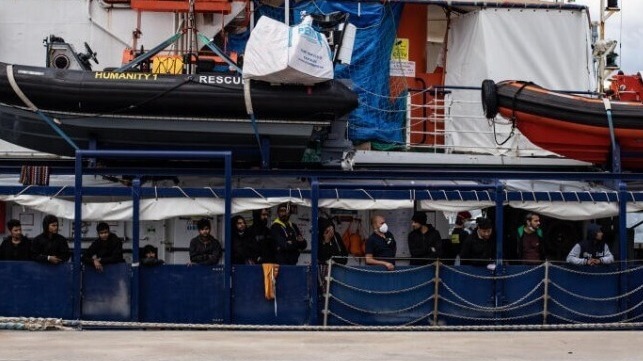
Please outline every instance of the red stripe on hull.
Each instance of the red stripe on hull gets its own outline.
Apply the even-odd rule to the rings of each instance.
[[[609,161],[610,145],[610,135],[606,116],[605,127],[591,126],[563,121],[546,117],[537,116],[522,112],[514,112],[508,108],[500,108],[498,112],[509,119],[515,115],[518,129],[532,142],[540,147],[569,158],[603,165]],[[616,129],[615,134],[623,152],[643,152],[643,129]],[[631,167],[643,167],[643,157],[623,159],[623,165]]]

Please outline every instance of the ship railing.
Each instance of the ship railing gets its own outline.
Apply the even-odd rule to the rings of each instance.
[[[462,91],[479,92],[480,88],[470,87],[445,86],[422,89],[408,89],[406,109],[402,110],[406,113],[406,122],[404,126],[404,148],[408,150],[416,150],[424,152],[445,153],[512,154],[517,156],[530,155],[543,150],[530,143],[520,132],[511,133],[504,130],[500,132],[496,126],[510,126],[511,122],[500,117],[490,121],[484,117],[480,101],[456,99],[448,97],[452,89]],[[479,137],[496,139],[488,146],[483,146],[470,141],[463,145],[453,139],[461,137]],[[462,123],[469,124],[488,124],[486,129],[478,127],[469,129],[459,127],[455,131],[448,124]],[[511,135],[518,138],[515,142],[520,147],[498,144]]]
[[[334,261],[325,270],[325,281],[323,321],[324,326],[348,325],[353,326],[425,326],[434,327],[483,326],[538,325],[555,328],[563,327],[639,328],[643,319],[643,264],[626,262],[596,267],[580,267],[549,261],[536,265],[513,264],[496,265],[492,260],[489,266],[452,266],[448,260],[439,260],[423,266],[399,266],[392,272],[379,267],[343,265]]]

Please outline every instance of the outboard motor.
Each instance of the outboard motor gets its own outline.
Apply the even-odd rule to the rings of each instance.
[[[98,61],[96,57],[96,52],[93,52],[87,43],[84,43],[86,53],[79,53],[75,51],[73,45],[66,43],[64,39],[55,35],[51,35],[43,40],[44,45],[47,49],[46,60],[46,67],[67,70],[82,70],[91,71],[92,67],[90,61],[91,59],[98,65]]]

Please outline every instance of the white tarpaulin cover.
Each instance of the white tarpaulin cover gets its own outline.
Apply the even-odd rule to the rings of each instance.
[[[252,32],[245,48],[243,72],[243,79],[255,79],[275,83],[313,84],[333,79],[334,73],[329,44],[324,36],[312,28],[312,17],[306,16],[300,24],[291,27],[263,15]]]
[[[224,214],[225,206],[223,198],[182,198],[141,199],[140,204],[140,221],[160,220],[183,216],[191,216],[204,215],[211,216]],[[523,209],[560,219],[571,220],[584,220],[614,216],[618,215],[619,210],[617,202],[541,201],[513,201],[505,204],[515,208]],[[74,219],[74,201],[45,196],[20,195],[16,196],[0,196],[1,201],[14,202],[25,207],[67,219]],[[413,199],[332,199],[319,199],[319,207],[352,210],[382,210],[411,209],[416,205]],[[115,221],[132,219],[132,201],[122,201],[118,202],[84,202],[82,206],[82,219],[88,221]],[[250,210],[272,207],[288,201],[301,206],[311,207],[311,200],[293,197],[259,197],[255,198],[236,198],[232,200],[232,214]],[[495,206],[494,202],[484,201],[437,200],[422,200],[417,203],[420,210],[431,210],[454,213],[467,210],[476,210]],[[643,203],[627,203],[627,212],[643,212]],[[534,191],[525,189],[525,195]],[[601,189],[592,189],[593,192],[601,192]]]
[[[446,85],[469,86],[479,87],[484,79],[491,79],[497,82],[505,80],[519,80],[530,81],[550,89],[588,91],[593,90],[595,82],[592,68],[591,39],[587,13],[578,10],[514,9],[483,9],[456,17],[450,24],[446,62]],[[543,156],[552,154],[535,146],[518,132],[502,147],[497,146],[491,125],[483,118],[480,92],[471,90],[453,90],[451,94],[451,116],[446,119],[447,144],[460,151],[521,156]],[[500,143],[510,134],[510,121],[498,118],[496,125],[496,137]]]

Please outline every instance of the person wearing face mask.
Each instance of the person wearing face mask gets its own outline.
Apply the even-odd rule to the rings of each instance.
[[[374,215],[371,220],[371,224],[374,230],[370,237],[366,240],[365,249],[365,263],[369,265],[379,265],[384,266],[387,270],[391,271],[395,269],[396,243],[395,239],[392,233],[388,231],[388,227],[383,216],[379,215]]]
[[[542,230],[540,227],[540,215],[533,213],[528,213],[525,217],[523,225],[518,228],[517,233],[517,254],[519,259],[522,259],[525,264],[536,264],[544,261],[546,257],[545,250],[545,243]]]
[[[283,203],[278,206],[278,217],[273,223],[271,227],[271,235],[276,240],[277,246],[277,254],[276,252],[277,263],[281,265],[296,265],[301,251],[307,248],[307,242],[303,237],[300,231],[296,225],[289,221],[290,217],[290,205],[287,203]]]
[[[232,238],[232,264],[256,264],[260,263],[260,252],[259,245],[256,243],[254,238],[247,228],[246,221],[240,214],[231,218]]]

